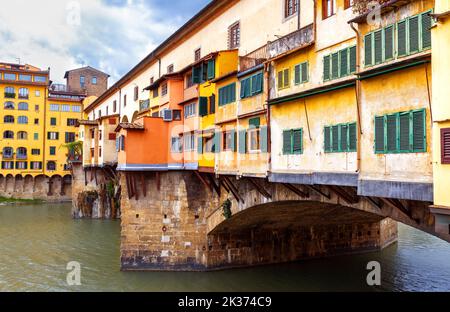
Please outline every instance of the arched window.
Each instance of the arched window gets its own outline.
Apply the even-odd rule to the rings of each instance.
[[[27,149],[23,147],[19,147],[21,148],[18,148],[16,154],[17,152],[16,157],[18,159],[26,159],[27,157]]]
[[[28,99],[29,97],[29,89],[27,88],[20,88],[19,91],[19,98],[22,99]]]
[[[55,171],[56,169],[56,163],[53,161],[49,161],[47,164],[47,170],[50,171]]]
[[[27,132],[23,131],[19,131],[21,132],[18,132],[17,137],[17,139],[22,140],[27,140],[28,136],[27,137]]]
[[[28,117],[26,116],[19,116],[18,119],[18,124],[28,124]]]
[[[11,110],[15,109],[15,104],[13,102],[9,101],[7,102],[5,102],[4,105],[4,109]]]
[[[13,87],[6,87],[5,90],[5,98],[15,98],[15,88]]]
[[[12,131],[4,131],[3,136],[4,139],[14,139],[14,132]]]
[[[18,105],[18,110],[27,111],[29,108],[28,103],[24,102],[20,102]]]
[[[4,148],[3,149],[3,156],[4,160],[6,158],[12,158],[13,156],[13,148],[11,147],[6,147]]]
[[[14,117],[9,115],[5,116],[4,117],[4,123],[14,123]]]

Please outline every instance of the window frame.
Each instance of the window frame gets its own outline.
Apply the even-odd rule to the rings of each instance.
[[[357,132],[358,128],[357,122],[348,122],[346,123],[342,123],[324,126],[324,151],[326,154],[345,153],[352,153],[357,152],[358,140],[358,136],[356,131],[355,147],[353,150],[351,147],[350,126],[354,126]],[[332,130],[334,127],[338,127],[338,148],[336,151],[333,147],[334,140],[333,139],[333,134]],[[347,131],[346,144],[347,148],[342,150],[342,129],[345,125],[347,127]],[[330,149],[326,149],[326,130],[328,127],[330,130],[330,138],[329,136]]]
[[[261,128],[259,127],[253,127],[255,128],[251,128],[247,129],[246,133],[247,137],[247,153],[252,154],[261,153]],[[256,137],[258,144],[258,149],[252,149],[252,134],[253,136],[256,132]]]

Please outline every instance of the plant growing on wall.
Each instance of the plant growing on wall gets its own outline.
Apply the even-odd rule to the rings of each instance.
[[[367,11],[372,7],[369,5],[377,4],[381,5],[390,1],[392,0],[354,0],[353,3],[353,12],[358,14],[362,14],[367,13]]]
[[[223,215],[225,218],[226,219],[230,219],[232,215],[231,206],[232,208],[232,203],[230,199],[228,199],[224,201],[221,206],[223,211]]]
[[[67,159],[70,164],[70,161],[80,161],[82,160],[83,148],[83,143],[80,141],[75,141],[77,142],[73,142],[65,144],[64,147],[67,148]]]

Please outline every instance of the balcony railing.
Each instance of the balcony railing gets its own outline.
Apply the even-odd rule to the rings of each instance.
[[[14,93],[5,92],[4,95],[5,98],[9,98],[14,99],[16,96],[16,94]]]
[[[268,53],[271,59],[277,56],[287,52],[307,45],[313,42],[314,38],[314,31],[313,24],[311,24],[287,35],[278,39],[278,40],[268,43]]]
[[[16,159],[18,159],[22,160],[27,159],[27,155],[25,154],[17,154],[16,157]]]
[[[13,154],[3,154],[3,159],[13,159]]]
[[[150,100],[144,100],[140,101],[140,111],[146,110],[150,108]]]
[[[240,71],[245,71],[252,68],[257,66],[263,63],[268,59],[267,46],[268,45],[264,45],[256,50],[244,56],[240,57]]]
[[[19,94],[18,98],[21,99],[29,99],[29,95],[28,94],[24,95]]]

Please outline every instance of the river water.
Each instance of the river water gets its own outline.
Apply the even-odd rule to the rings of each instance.
[[[450,244],[404,225],[399,225],[399,241],[381,252],[304,261],[296,263],[204,273],[156,272],[121,272],[119,258],[120,234],[120,221],[73,220],[70,216],[70,204],[41,204],[39,205],[10,205],[0,206],[0,291],[256,291],[450,291]],[[381,286],[369,287],[366,282],[367,271],[366,266],[369,261],[377,261],[381,264],[382,276]],[[67,263],[75,260],[81,264],[81,286],[68,286],[66,281]]]

